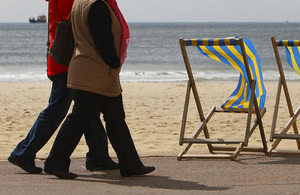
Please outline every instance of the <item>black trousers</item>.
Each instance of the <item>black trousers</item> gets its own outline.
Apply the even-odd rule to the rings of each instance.
[[[136,150],[127,125],[125,121],[125,115],[122,98],[122,94],[117,97],[109,97],[98,94],[88,92],[79,90],[75,90],[74,101],[75,101],[72,112],[67,117],[61,127],[55,140],[49,155],[45,162],[45,167],[58,170],[58,171],[69,172],[70,161],[70,157],[78,144],[84,132],[91,124],[95,117],[99,116],[99,111],[103,114],[106,125],[107,134],[112,145],[118,157],[120,169],[121,173],[135,170],[143,166]]]

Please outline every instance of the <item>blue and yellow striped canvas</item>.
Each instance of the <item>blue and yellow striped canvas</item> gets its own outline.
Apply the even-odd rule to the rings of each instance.
[[[235,43],[236,37],[220,39],[192,39],[188,41],[187,46],[197,46],[201,54],[208,57],[231,66],[239,71],[240,73],[239,81],[237,87],[227,100],[221,107],[224,108],[249,108],[250,94],[250,85],[248,79],[240,46]],[[263,108],[265,104],[266,95],[266,91],[263,82],[263,76],[261,70],[261,66],[259,56],[258,56],[252,43],[247,39],[243,38],[251,74],[252,78],[256,80],[256,95],[259,106],[259,108]]]
[[[293,68],[296,73],[300,76],[300,41],[298,40],[282,40],[278,41],[278,46],[282,46],[286,47],[286,56],[288,64]]]

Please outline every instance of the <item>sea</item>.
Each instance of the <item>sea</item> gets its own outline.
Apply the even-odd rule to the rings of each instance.
[[[262,66],[263,77],[266,82],[276,82],[279,76],[271,41],[271,36],[275,36],[277,40],[282,39],[296,40],[300,39],[300,23],[285,22],[277,23],[229,23],[213,22],[191,23],[188,22],[184,23],[129,23],[131,37],[128,49],[128,56],[123,66],[121,73],[121,82],[186,82],[188,79],[179,44],[179,37],[186,39],[195,38],[223,38],[236,36],[248,38],[253,43],[260,58]],[[47,24],[13,23],[0,23],[0,83],[37,83],[50,82],[46,75],[46,59]],[[193,71],[194,76],[197,82],[234,82],[238,80],[239,73],[230,66],[218,62],[205,57],[200,54],[196,47],[188,47],[189,58]],[[283,48],[279,50],[282,60],[287,80],[296,82],[300,81],[300,77],[286,64],[285,51]]]

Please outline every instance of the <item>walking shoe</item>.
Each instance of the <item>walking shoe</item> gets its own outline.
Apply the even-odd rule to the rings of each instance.
[[[54,169],[50,169],[46,167],[44,167],[44,170],[47,174],[54,175],[59,178],[62,179],[73,179],[77,177],[78,175],[74,173],[68,172],[62,172]]]
[[[128,172],[121,172],[121,176],[124,177],[128,177],[136,175],[142,175],[150,173],[154,171],[155,169],[155,167],[151,166],[143,166],[138,169],[134,171]]]
[[[37,167],[34,165],[30,165],[20,160],[16,157],[12,155],[11,154],[8,158],[8,161],[14,165],[18,166],[19,167],[25,171],[29,173],[40,173],[42,172],[42,168],[38,167]]]
[[[109,170],[115,170],[119,169],[119,164],[113,161],[111,161],[103,165],[92,166],[86,165],[86,169],[90,171],[94,171]]]

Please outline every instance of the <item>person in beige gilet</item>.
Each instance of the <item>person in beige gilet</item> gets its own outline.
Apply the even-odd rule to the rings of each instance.
[[[68,115],[59,132],[56,138],[50,153],[45,162],[44,171],[63,179],[72,179],[77,177],[77,174],[69,172],[70,160],[71,155],[80,140],[82,135],[100,111],[103,115],[105,120],[107,133],[111,143],[118,157],[120,174],[124,177],[147,174],[155,170],[153,166],[144,166],[140,159],[135,147],[125,120],[125,114],[122,99],[122,90],[119,78],[121,67],[126,57],[126,50],[129,39],[129,30],[127,24],[120,11],[115,0],[75,0],[73,6],[71,20],[75,43],[74,53],[69,66],[68,79],[67,88],[75,89],[74,106],[71,114]]]

